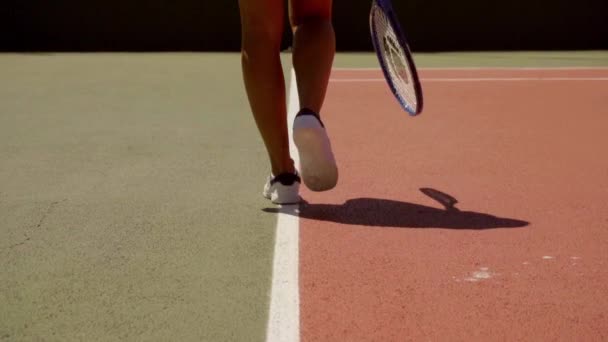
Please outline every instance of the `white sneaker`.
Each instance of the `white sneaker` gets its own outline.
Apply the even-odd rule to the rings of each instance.
[[[295,204],[300,202],[299,189],[301,180],[297,173],[296,174],[288,173],[283,173],[276,176],[269,176],[263,190],[263,196],[270,200],[276,204]]]
[[[336,186],[338,179],[338,171],[335,159],[332,150],[330,140],[322,123],[316,114],[310,111],[303,109],[308,112],[304,115],[300,114],[294,119],[293,128],[293,138],[299,153],[300,159],[300,171],[305,184],[311,191],[323,191],[332,189]]]

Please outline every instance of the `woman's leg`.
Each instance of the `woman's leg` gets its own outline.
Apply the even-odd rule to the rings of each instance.
[[[325,97],[335,51],[335,36],[331,20],[332,0],[290,0],[290,20],[294,37],[293,54],[293,65],[295,70],[301,110],[296,117],[293,127],[293,138],[299,152],[302,178],[307,187],[314,191],[326,191],[335,187],[338,180],[338,170],[327,132],[319,116]]]
[[[335,35],[332,23],[332,0],[290,0],[290,20],[294,37],[293,48],[293,64],[296,74],[300,103],[300,107],[310,109],[319,114],[324,100],[335,52]]]
[[[284,78],[280,58],[280,46],[284,27],[284,0],[239,0],[242,31],[242,64],[245,87],[253,114],[269,155],[273,174],[277,175],[287,172],[294,172],[294,164],[289,153],[289,138],[287,128],[287,121]]]

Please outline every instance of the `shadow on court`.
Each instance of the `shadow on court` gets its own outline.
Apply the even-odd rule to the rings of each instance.
[[[349,200],[342,204],[321,204],[303,203],[298,206],[284,206],[280,208],[266,208],[262,210],[271,213],[283,213],[291,215],[296,215],[302,218],[353,225],[390,227],[409,228],[432,228],[465,229],[477,230],[499,228],[515,228],[528,226],[529,222],[517,219],[497,217],[489,214],[469,211],[462,211],[455,207],[457,200],[449,195],[430,188],[424,188],[420,191],[444,205],[444,209],[440,209],[418,204],[385,199],[369,198],[358,198]]]

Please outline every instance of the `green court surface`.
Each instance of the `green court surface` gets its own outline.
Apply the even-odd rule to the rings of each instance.
[[[275,218],[259,211],[267,204],[260,194],[266,171],[265,154],[241,87],[239,61],[237,55],[135,55],[90,54],[84,55],[0,55],[0,207],[0,341],[28,340],[83,341],[103,340],[226,341],[263,340],[271,274]]]
[[[265,338],[269,302],[276,216],[260,210],[270,205],[260,194],[268,171],[267,158],[247,103],[241,79],[240,59],[237,53],[166,53],[154,54],[0,54],[0,255],[0,341],[151,341],[261,341]],[[608,51],[583,52],[455,53],[416,55],[420,67],[509,66],[608,66]],[[337,55],[335,67],[377,67],[375,56],[369,52]],[[283,55],[285,71],[290,69],[288,54]]]

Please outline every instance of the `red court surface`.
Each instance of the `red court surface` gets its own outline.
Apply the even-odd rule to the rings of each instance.
[[[402,112],[383,81],[379,70],[359,71],[335,70],[323,113],[340,167],[339,187],[327,193],[303,192],[303,197],[309,202],[300,208],[300,292],[302,341],[378,341],[539,340],[596,341],[608,339],[608,133],[608,80],[608,69],[605,70],[422,70],[426,109],[420,117],[410,117]]]

